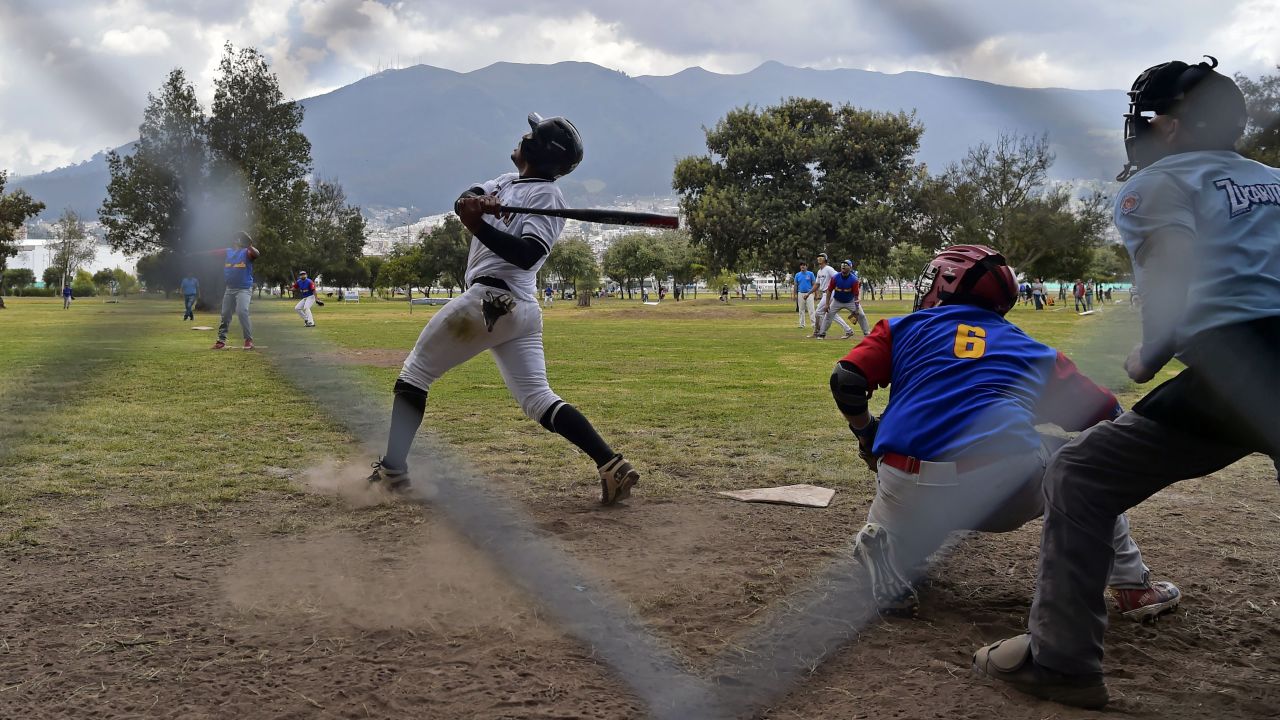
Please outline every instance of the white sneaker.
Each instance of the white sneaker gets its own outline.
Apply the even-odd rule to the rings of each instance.
[[[602,494],[601,499],[602,505],[611,505],[630,497],[631,488],[638,483],[639,474],[620,454],[616,454],[610,461],[598,469],[601,479]]]
[[[867,523],[858,534],[854,549],[854,555],[867,571],[873,596],[879,610],[885,614],[913,616],[917,613],[919,602],[914,588],[901,574],[897,568],[888,532],[876,523]]]

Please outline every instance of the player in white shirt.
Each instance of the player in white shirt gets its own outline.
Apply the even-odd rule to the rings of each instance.
[[[429,387],[447,371],[485,350],[490,350],[506,385],[527,416],[568,439],[596,462],[602,485],[602,504],[609,505],[628,497],[640,474],[619,454],[614,452],[579,411],[556,395],[548,385],[542,339],[542,315],[537,298],[536,276],[565,225],[563,218],[529,214],[499,214],[502,206],[556,209],[566,205],[555,179],[571,172],[583,158],[583,147],[577,130],[566,118],[529,115],[530,132],[523,136],[510,158],[518,170],[469,188],[455,202],[455,212],[473,235],[465,274],[468,290],[442,307],[429,321],[404,364],[394,389],[395,397],[386,454],[376,462],[369,480],[397,491],[410,485],[407,456],[423,416]]]
[[[823,252],[818,254],[817,259],[818,268],[815,272],[817,278],[815,288],[815,295],[817,299],[817,309],[814,331],[810,338],[825,339],[825,332],[830,323],[826,318],[827,313],[822,309],[829,301],[831,280],[837,274],[837,270],[829,265],[827,254]],[[845,330],[844,338],[852,337],[853,331],[851,327],[838,313],[831,318]]]

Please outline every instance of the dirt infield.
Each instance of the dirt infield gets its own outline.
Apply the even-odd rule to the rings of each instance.
[[[641,718],[645,708],[587,647],[565,638],[540,608],[431,512],[407,503],[368,504],[300,492],[282,499],[275,494],[208,513],[88,507],[46,534],[42,545],[9,549],[0,565],[0,718],[172,718]],[[1210,478],[1173,487],[1133,512],[1134,534],[1156,576],[1177,581],[1187,595],[1179,613],[1149,627],[1114,619],[1108,638],[1107,677],[1115,699],[1108,713],[1140,718],[1278,717],[1280,704],[1280,495],[1270,463],[1254,456]],[[529,505],[538,527],[618,593],[699,672],[845,549],[869,502],[868,494],[841,493],[826,511],[752,505],[702,495],[661,502],[635,498],[627,509],[599,510],[587,494]],[[761,718],[1080,718],[1102,716],[1006,694],[969,678],[967,657],[977,646],[1020,630],[1030,603],[1038,524],[1006,536],[973,536],[932,570],[920,620],[879,620],[814,671]]]

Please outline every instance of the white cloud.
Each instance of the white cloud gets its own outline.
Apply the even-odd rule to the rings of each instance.
[[[14,175],[32,174],[67,164],[79,159],[80,147],[60,143],[55,140],[34,138],[28,130],[0,131],[0,169],[6,169]]]
[[[142,25],[136,25],[128,30],[111,29],[103,33],[100,46],[105,51],[124,56],[157,54],[169,48],[171,43],[168,34],[163,30]]]

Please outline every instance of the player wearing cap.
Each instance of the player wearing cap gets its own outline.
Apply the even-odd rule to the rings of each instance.
[[[848,310],[852,317],[856,317],[865,338],[870,333],[870,327],[868,321],[860,306],[860,294],[861,286],[860,279],[853,269],[851,260],[842,260],[839,272],[833,275],[827,287],[822,313],[824,323],[820,331],[820,337],[824,337],[833,318],[838,318],[841,310]],[[842,337],[843,340],[852,337],[854,331],[846,325],[846,331]]]
[[[1097,709],[1109,701],[1101,667],[1106,616],[1100,598],[1112,557],[1106,537],[1113,518],[1171,484],[1216,472],[1253,451],[1280,457],[1280,170],[1241,157],[1233,149],[1248,119],[1243,95],[1230,78],[1216,72],[1212,63],[1170,62],[1148,68],[1133,82],[1124,130],[1128,163],[1118,179],[1127,181],[1116,197],[1114,218],[1142,289],[1142,339],[1124,363],[1131,380],[1144,384],[1176,356],[1186,367],[1115,420],[1083,432],[1056,455],[1045,478],[1046,511],[1029,632],[979,649],[972,660],[975,670],[1029,694],[1067,704]]]
[[[405,362],[395,387],[390,431],[385,455],[376,462],[368,481],[398,490],[411,484],[407,456],[424,414],[429,389],[445,372],[485,350],[490,350],[507,387],[527,416],[569,440],[595,461],[601,481],[601,503],[609,505],[628,497],[640,474],[619,454],[614,452],[583,415],[553,392],[548,384],[542,338],[542,313],[536,297],[536,276],[565,225],[564,219],[542,215],[502,213],[501,206],[555,209],[566,207],[556,179],[571,172],[583,158],[583,144],[575,126],[563,117],[546,118],[531,113],[528,119],[530,131],[521,138],[510,157],[517,170],[467,189],[454,204],[460,220],[473,234],[466,271],[467,291],[444,306],[431,318]]]
[[[316,288],[314,283],[308,276],[307,271],[299,271],[298,278],[291,287],[302,296],[294,309],[303,320],[306,327],[314,327],[315,324],[311,309],[316,301],[315,292]]]
[[[923,574],[917,568],[956,530],[1008,532],[1043,514],[1042,479],[1055,441],[1038,433],[1034,424],[1048,421],[1072,432],[1115,417],[1121,411],[1114,396],[1082,375],[1065,355],[1034,340],[1003,317],[1018,300],[1018,286],[1002,255],[982,245],[957,245],[940,252],[926,267],[917,285],[915,310],[909,315],[878,322],[873,332],[839,362],[831,375],[831,393],[859,443],[859,452],[877,474],[877,492],[855,546],[855,555],[868,572],[878,608],[896,614],[914,614],[919,603],[913,585]],[[1135,604],[1153,588],[1140,552],[1129,535],[1127,518],[1113,518],[1108,540],[1116,555],[1109,582],[1121,611],[1142,617],[1169,607]],[[873,389],[890,385],[889,403],[879,420],[869,414],[867,402]],[[1172,600],[1176,604],[1177,588],[1161,582]]]
[[[827,253],[823,252],[817,255],[816,261],[817,265],[815,287],[815,293],[817,297],[817,312],[814,324],[814,332],[810,337],[817,339],[825,339],[825,332],[830,323],[827,319],[827,314],[823,309],[831,293],[830,286],[832,278],[838,274],[837,270],[829,265]],[[846,338],[852,336],[852,329],[842,317],[836,315],[831,319],[844,329]]]

